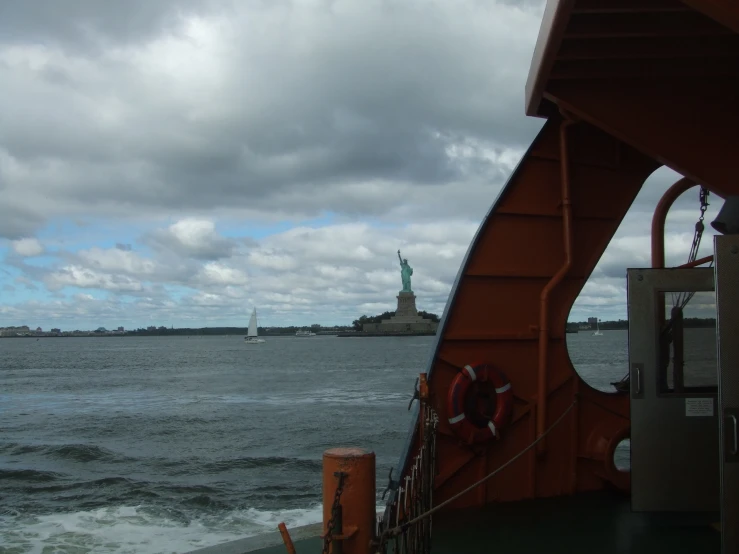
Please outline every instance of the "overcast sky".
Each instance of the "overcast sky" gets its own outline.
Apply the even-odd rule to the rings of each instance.
[[[441,314],[460,263],[483,216],[543,122],[523,115],[524,85],[543,11],[544,1],[315,0],[311,1],[36,0],[1,4],[0,15],[0,324],[63,328],[246,325],[252,306],[260,311],[260,325],[347,324],[360,315],[392,310],[401,285],[396,250],[409,259],[419,308]],[[652,176],[579,299],[569,319],[625,317],[625,267],[649,265],[649,223],[656,200],[678,176],[664,168]],[[698,211],[697,188],[682,197],[668,219],[668,262],[681,264],[687,256]],[[706,220],[712,220],[721,202],[715,198]],[[709,227],[701,256],[712,249]]]

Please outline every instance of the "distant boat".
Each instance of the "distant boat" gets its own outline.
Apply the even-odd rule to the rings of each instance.
[[[299,330],[295,333],[297,337],[307,337],[316,336],[316,333],[313,332],[309,330]]]
[[[596,323],[596,330],[593,334],[593,336],[602,336],[603,334],[599,329],[599,320],[597,320]]]
[[[265,343],[265,339],[259,338],[258,336],[258,332],[257,317],[256,308],[254,308],[250,318],[249,323],[247,335],[244,339],[245,342],[251,344],[261,343]]]

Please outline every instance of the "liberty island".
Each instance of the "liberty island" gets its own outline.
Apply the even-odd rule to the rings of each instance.
[[[412,289],[411,280],[413,269],[410,265],[407,258],[403,258],[399,249],[397,253],[400,264],[401,281],[402,287],[397,296],[397,308],[393,316],[378,323],[365,323],[362,327],[362,332],[353,334],[356,336],[401,335],[431,335],[436,333],[439,323],[419,316],[416,306],[416,297]],[[347,333],[340,336],[349,336]]]

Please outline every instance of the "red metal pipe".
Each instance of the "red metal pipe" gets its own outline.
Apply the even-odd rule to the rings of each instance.
[[[665,268],[664,232],[665,223],[668,211],[680,195],[696,185],[695,181],[685,178],[681,178],[670,187],[663,195],[655,209],[653,216],[651,230],[652,268]]]
[[[713,261],[713,255],[710,255],[682,265],[676,267],[679,268],[691,268],[699,266]]]
[[[295,548],[289,533],[283,521],[278,524],[278,528],[282,536],[285,546],[287,550],[288,554],[296,554]]]
[[[541,438],[546,429],[547,387],[547,358],[549,342],[548,310],[550,293],[563,279],[570,269],[572,262],[572,211],[570,193],[569,155],[567,145],[567,129],[575,122],[564,114],[565,118],[560,125],[560,158],[563,236],[565,260],[562,266],[546,285],[540,294],[539,350],[538,354],[537,395],[536,430],[537,438]],[[545,438],[537,444],[537,452],[541,455],[545,450]]]

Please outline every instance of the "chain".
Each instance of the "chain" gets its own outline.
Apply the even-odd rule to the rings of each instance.
[[[698,250],[700,246],[702,235],[705,228],[703,221],[704,221],[705,213],[709,205],[708,202],[708,198],[710,193],[707,188],[701,186],[699,194],[700,210],[700,215],[695,227],[695,232],[693,242],[689,256],[689,262],[693,262],[697,258]]]
[[[340,498],[343,492],[343,488],[345,473],[341,472],[334,473],[339,479],[331,511],[331,516],[327,524],[327,530],[324,539],[322,554],[328,554],[333,537],[333,531],[338,513],[341,508],[340,502]]]
[[[701,220],[703,220],[703,217],[709,205],[708,201],[710,192],[706,187],[702,186],[699,193],[699,200],[701,204]]]
[[[709,205],[708,201],[710,192],[706,187],[701,186],[699,194],[700,210],[700,215],[696,224],[690,252],[688,258],[688,263],[692,263],[696,260],[705,228],[704,221],[705,213]],[[681,308],[684,308],[694,295],[694,291],[687,293],[673,293],[673,305]]]

